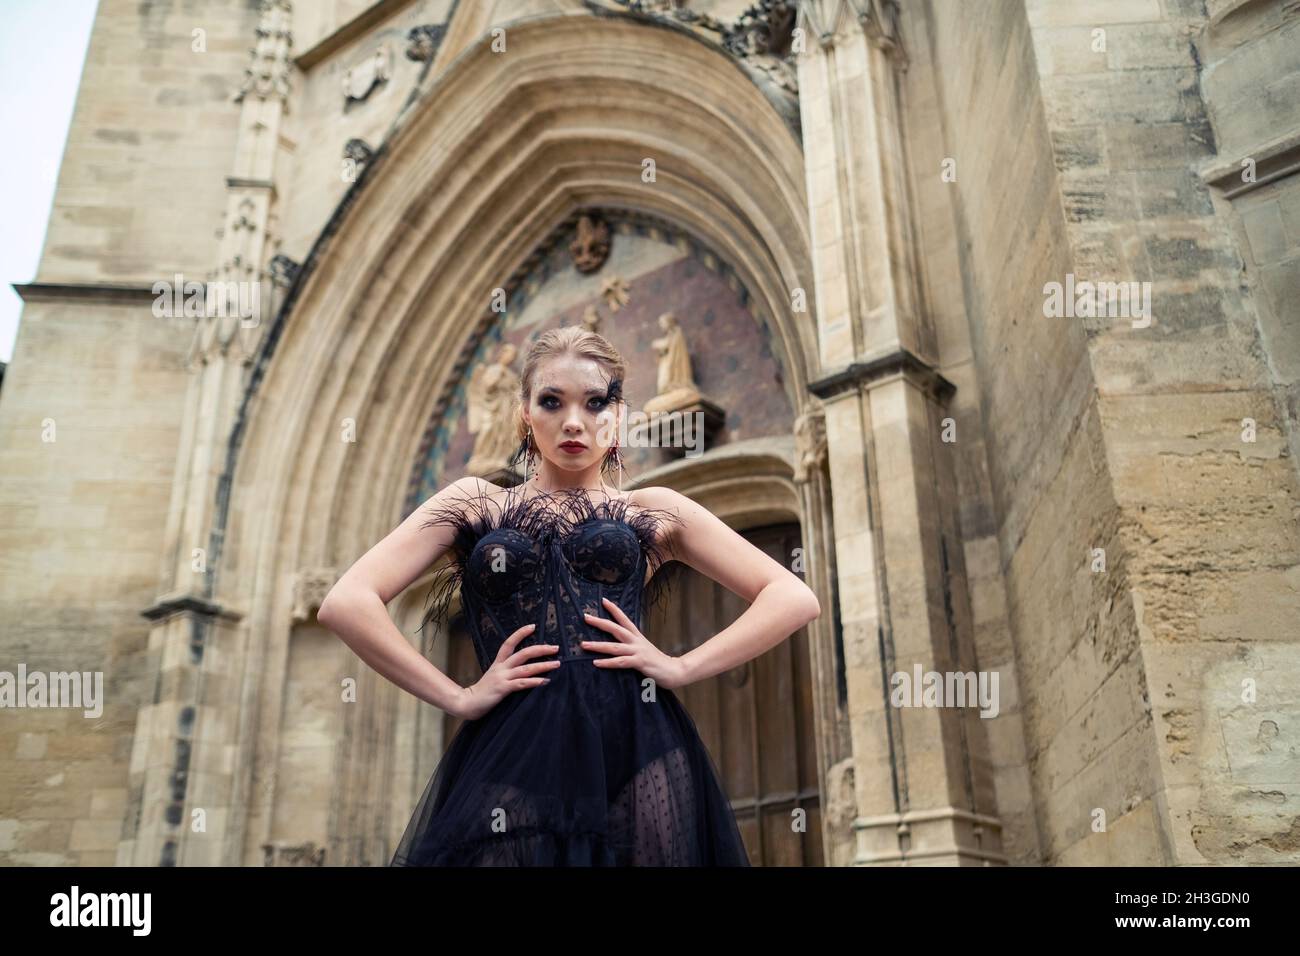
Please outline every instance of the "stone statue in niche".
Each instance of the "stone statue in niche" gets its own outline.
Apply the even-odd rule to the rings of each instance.
[[[714,437],[725,427],[726,413],[723,408],[703,395],[695,383],[691,368],[691,358],[685,336],[674,313],[666,312],[659,316],[659,325],[665,334],[651,343],[658,354],[657,394],[647,402],[636,416],[639,420],[629,426],[629,444],[671,449],[669,454],[695,457],[703,452],[703,443],[712,444]]]
[[[667,311],[659,316],[659,324],[665,335],[651,342],[659,357],[658,364],[657,395],[645,403],[644,410],[649,415],[685,408],[701,398],[692,374],[690,356],[686,340],[675,314]]]
[[[521,385],[520,378],[511,367],[517,355],[516,346],[506,342],[499,349],[494,363],[475,367],[468,386],[468,430],[477,437],[472,454],[465,467],[467,474],[488,478],[509,469],[509,459],[519,444],[514,431],[512,413]]]

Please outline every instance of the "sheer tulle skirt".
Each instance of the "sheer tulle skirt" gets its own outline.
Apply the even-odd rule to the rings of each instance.
[[[644,699],[643,676],[634,669],[601,669],[589,660],[569,660],[549,674],[552,683],[511,693],[482,718],[462,724],[420,798],[390,866],[750,866],[740,834],[714,764],[689,714],[671,691],[656,687],[654,700]]]

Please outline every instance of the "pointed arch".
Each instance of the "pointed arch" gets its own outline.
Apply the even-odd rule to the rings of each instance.
[[[585,206],[626,208],[674,221],[726,257],[746,285],[801,399],[817,352],[812,312],[790,314],[791,289],[813,287],[802,155],[799,144],[773,105],[726,53],[692,36],[620,18],[557,14],[510,25],[510,54],[496,55],[485,41],[466,48],[440,75],[428,78],[373,154],[309,259],[270,332],[227,460],[229,528],[215,597],[245,609],[244,696],[273,709],[271,678],[289,638],[293,577],[301,568],[344,567],[401,519],[410,464],[417,455],[426,420],[449,380],[460,376],[490,313],[490,298],[558,222]],[[655,182],[642,181],[643,160],[655,159]],[[271,798],[251,792],[246,778],[242,792],[250,802]],[[267,821],[272,815],[250,807],[249,817]],[[242,841],[252,846],[263,834],[246,834]]]

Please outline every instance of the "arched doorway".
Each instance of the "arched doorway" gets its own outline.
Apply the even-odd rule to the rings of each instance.
[[[243,676],[242,696],[214,709],[208,719],[234,727],[241,754],[233,782],[196,780],[192,799],[222,806],[230,793],[238,809],[221,835],[223,861],[260,861],[262,844],[284,839],[276,824],[306,806],[328,805],[317,841],[341,848],[329,858],[343,863],[376,860],[408,817],[412,790],[442,743],[424,744],[444,718],[362,667],[357,727],[335,780],[366,782],[319,796],[281,787],[275,762],[292,758],[294,710],[283,705],[298,581],[330,581],[409,513],[422,488],[446,484],[439,474],[402,475],[412,462],[437,465],[438,421],[455,424],[455,390],[493,335],[519,331],[501,326],[494,298],[571,215],[588,210],[630,210],[698,237],[704,269],[686,280],[714,275],[743,297],[744,322],[698,302],[693,287],[665,273],[662,295],[689,295],[690,301],[662,303],[705,330],[696,340],[727,344],[700,354],[718,367],[702,369],[706,391],[717,395],[736,358],[772,363],[780,385],[762,396],[786,395],[788,409],[779,422],[747,403],[740,423],[731,422],[721,465],[744,457],[742,442],[781,463],[780,518],[808,514],[790,481],[793,421],[806,410],[808,370],[816,361],[816,330],[808,314],[790,314],[790,289],[807,287],[812,273],[803,163],[798,140],[759,90],[719,49],[629,20],[564,16],[532,18],[515,26],[511,41],[529,45],[531,69],[521,72],[480,44],[425,82],[369,160],[306,259],[266,335],[225,459],[213,539],[220,544],[220,605],[232,607],[229,672]],[[606,330],[624,329],[626,354],[646,353],[631,315],[656,289],[633,287],[631,304],[599,306]],[[618,234],[610,267],[630,285],[638,276],[618,265],[619,250],[634,246],[629,234]],[[586,318],[567,301],[537,314],[571,323]],[[689,98],[680,92],[681,63],[702,82]],[[642,160],[657,158],[658,182],[641,180]],[[144,822],[142,842],[174,827]],[[150,786],[164,786],[168,770],[150,771]],[[195,760],[219,744],[198,741]],[[653,363],[639,363],[646,382],[653,380]],[[454,477],[462,460],[443,454]],[[725,264],[730,274],[709,272],[712,261]],[[512,299],[509,312],[519,319],[522,302]]]

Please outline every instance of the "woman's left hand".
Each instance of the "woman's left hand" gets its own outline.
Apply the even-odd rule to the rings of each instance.
[[[632,668],[653,679],[657,685],[666,689],[674,689],[684,684],[684,668],[680,659],[666,654],[649,641],[614,602],[606,597],[602,601],[614,616],[614,621],[584,612],[586,622],[615,636],[617,641],[582,641],[582,646],[589,651],[617,655],[609,658],[596,658],[593,662],[596,667],[608,669],[617,668]]]

